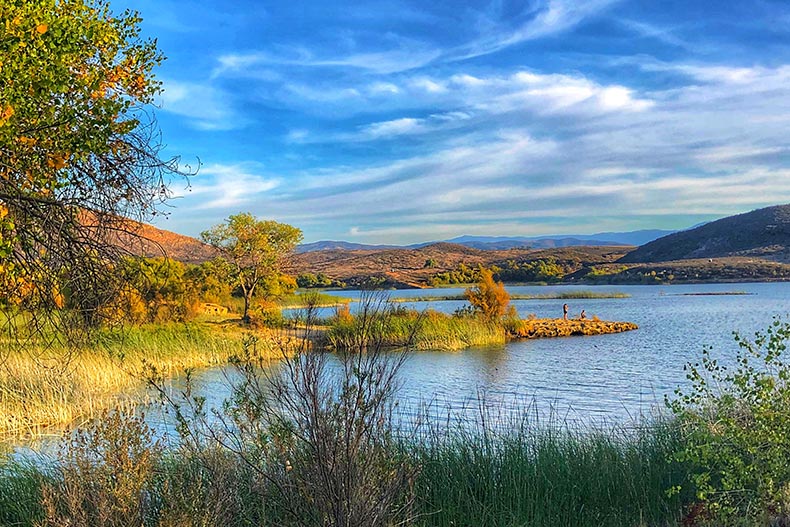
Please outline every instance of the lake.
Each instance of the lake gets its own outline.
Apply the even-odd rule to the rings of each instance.
[[[639,330],[609,335],[512,341],[504,345],[450,352],[416,352],[409,357],[401,372],[402,385],[398,394],[398,412],[406,423],[425,412],[445,420],[450,414],[453,419],[479,421],[481,406],[495,420],[506,423],[522,416],[526,407],[532,416],[583,425],[612,424],[627,426],[663,407],[664,396],[687,384],[683,367],[687,362],[699,360],[703,346],[713,346],[713,356],[731,364],[737,347],[732,334],[735,330],[747,337],[767,328],[775,316],[790,317],[790,282],[654,286],[508,286],[513,295],[552,295],[578,290],[632,295],[628,298],[555,300],[513,300],[521,316],[561,318],[563,304],[568,302],[573,318],[584,308],[589,318],[637,322]],[[195,372],[194,377],[209,406],[219,407],[228,393],[225,368]],[[442,297],[463,294],[463,288],[391,291],[392,298]],[[155,404],[146,410],[146,418],[159,434],[172,435],[172,422]],[[418,301],[401,305],[450,312],[466,304],[461,301]],[[33,448],[41,452],[54,448],[53,438],[39,438]],[[359,299],[360,291],[333,291],[328,294]],[[715,294],[740,291],[746,295]],[[21,447],[20,455],[30,451]]]
[[[407,417],[428,402],[432,414],[446,415],[448,406],[463,418],[476,419],[481,401],[502,419],[521,413],[528,404],[536,415],[587,423],[628,423],[663,406],[664,395],[685,384],[684,363],[699,360],[703,346],[713,346],[714,356],[730,363],[737,347],[732,334],[735,330],[748,337],[768,327],[773,317],[790,315],[790,283],[739,283],[727,284],[652,286],[511,286],[507,288],[513,295],[548,295],[581,290],[599,293],[626,293],[630,298],[554,300],[517,300],[513,302],[522,318],[534,313],[539,318],[561,318],[563,304],[568,302],[573,318],[584,308],[588,317],[597,316],[601,319],[636,322],[639,330],[611,335],[513,341],[501,346],[468,349],[457,352],[417,352],[409,358],[402,371],[402,386],[399,393],[399,409]],[[391,291],[392,298],[440,297],[463,294],[463,288]],[[208,371],[199,376],[216,403],[222,398],[224,376],[218,371]],[[461,301],[419,301],[402,304],[419,309],[429,308],[451,313],[466,303]],[[360,291],[337,291],[328,293],[343,297],[359,298]],[[744,295],[720,295],[727,292],[748,293]]]

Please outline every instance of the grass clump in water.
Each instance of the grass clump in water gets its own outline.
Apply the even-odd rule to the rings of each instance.
[[[374,325],[372,330],[386,347],[401,347],[408,344],[417,350],[431,350],[454,351],[476,346],[503,344],[507,341],[503,326],[499,323],[472,316],[454,316],[431,310],[419,312],[415,310],[400,308],[396,306],[386,311]],[[328,346],[335,350],[347,349],[354,345],[361,325],[370,325],[363,316],[350,314],[342,309],[337,316],[331,321],[331,325],[325,336]]]

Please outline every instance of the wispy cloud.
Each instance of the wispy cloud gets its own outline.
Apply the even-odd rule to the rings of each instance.
[[[378,74],[390,74],[420,68],[437,59],[442,53],[438,50],[416,43],[399,48],[379,51],[330,56],[320,56],[304,48],[296,48],[287,52],[287,55],[264,51],[257,51],[222,55],[218,59],[218,67],[213,71],[213,76],[230,75],[247,76],[258,67],[283,66],[306,68],[319,68],[323,69],[340,68],[363,70]]]
[[[447,53],[448,58],[452,60],[463,60],[491,54],[524,42],[562,33],[574,27],[589,18],[598,14],[619,0],[590,0],[582,2],[571,0],[546,0],[537,7],[531,5],[521,17],[526,19],[513,29],[508,30],[500,20],[490,24],[491,28],[488,35],[484,35]]]
[[[184,117],[189,125],[197,129],[209,131],[216,130],[228,130],[240,127],[243,123],[243,119],[238,116],[229,103],[230,96],[219,89],[207,84],[191,82],[183,82],[170,79],[163,81],[163,92],[160,97],[159,103],[164,111]]]
[[[181,197],[197,198],[200,202],[192,206],[197,210],[221,209],[225,210],[244,205],[248,205],[261,195],[278,187],[281,182],[276,178],[262,176],[257,173],[254,166],[246,165],[229,165],[213,164],[202,167],[198,175],[194,177],[187,194]]]

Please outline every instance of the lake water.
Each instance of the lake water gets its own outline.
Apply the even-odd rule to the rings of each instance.
[[[790,318],[790,282],[657,286],[508,286],[513,295],[550,295],[577,290],[629,294],[629,298],[561,300],[513,300],[522,318],[534,313],[538,318],[560,318],[563,304],[567,302],[574,317],[584,308],[589,318],[636,322],[640,329],[621,334],[513,341],[504,345],[450,352],[416,352],[409,357],[400,373],[402,385],[398,394],[398,412],[406,423],[425,413],[444,419],[479,421],[482,408],[492,420],[506,423],[522,417],[526,408],[533,417],[584,425],[613,424],[627,426],[663,408],[664,395],[671,395],[677,386],[687,386],[683,365],[699,360],[703,346],[712,346],[714,356],[725,363],[731,363],[738,345],[733,341],[733,330],[749,337],[769,327],[774,317]],[[199,391],[206,396],[208,406],[219,407],[228,394],[227,371],[219,368],[194,373]],[[463,294],[463,288],[391,291],[392,298],[442,297]],[[146,409],[147,418],[157,431],[172,436],[172,421],[156,406]],[[466,304],[461,301],[422,301],[402,304],[420,309],[430,308],[449,313]],[[46,437],[32,446],[39,452],[51,450],[56,443]],[[359,298],[359,291],[340,291],[328,293],[343,297]],[[746,295],[713,295],[727,292],[742,292]],[[30,452],[21,447],[18,453]]]
[[[402,387],[399,392],[399,410],[407,417],[428,403],[433,414],[446,415],[448,407],[462,418],[477,419],[481,403],[501,419],[517,416],[529,405],[536,415],[587,423],[631,423],[634,419],[663,407],[664,395],[687,383],[683,367],[687,362],[698,360],[704,345],[713,346],[713,355],[726,362],[731,362],[737,347],[732,334],[735,330],[748,337],[768,327],[774,316],[787,317],[790,313],[790,282],[656,286],[513,286],[507,288],[513,295],[548,295],[579,290],[632,295],[626,298],[562,300],[517,300],[513,302],[522,318],[534,313],[539,318],[560,318],[563,304],[568,303],[573,317],[585,308],[588,317],[597,316],[601,319],[636,322],[639,330],[611,335],[513,341],[501,346],[468,349],[457,352],[418,352],[410,357],[402,370]],[[226,392],[223,388],[224,376],[218,371],[208,371],[198,376],[214,403],[218,403]],[[460,295],[463,288],[391,291],[392,298]],[[418,309],[429,308],[450,313],[466,303],[461,301],[420,301],[404,304]],[[359,291],[329,292],[342,297],[359,298]],[[742,292],[746,295],[712,295],[726,292]]]

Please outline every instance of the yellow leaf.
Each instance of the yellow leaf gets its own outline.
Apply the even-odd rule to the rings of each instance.
[[[50,168],[54,168],[58,170],[62,169],[66,166],[69,155],[65,154],[62,154],[51,157],[47,159],[47,164]]]
[[[48,29],[48,25],[44,24],[39,24],[36,28],[37,33],[42,34],[46,33]]]
[[[14,109],[11,105],[7,104],[6,105],[0,113],[0,121],[4,121],[10,118],[14,113]]]

